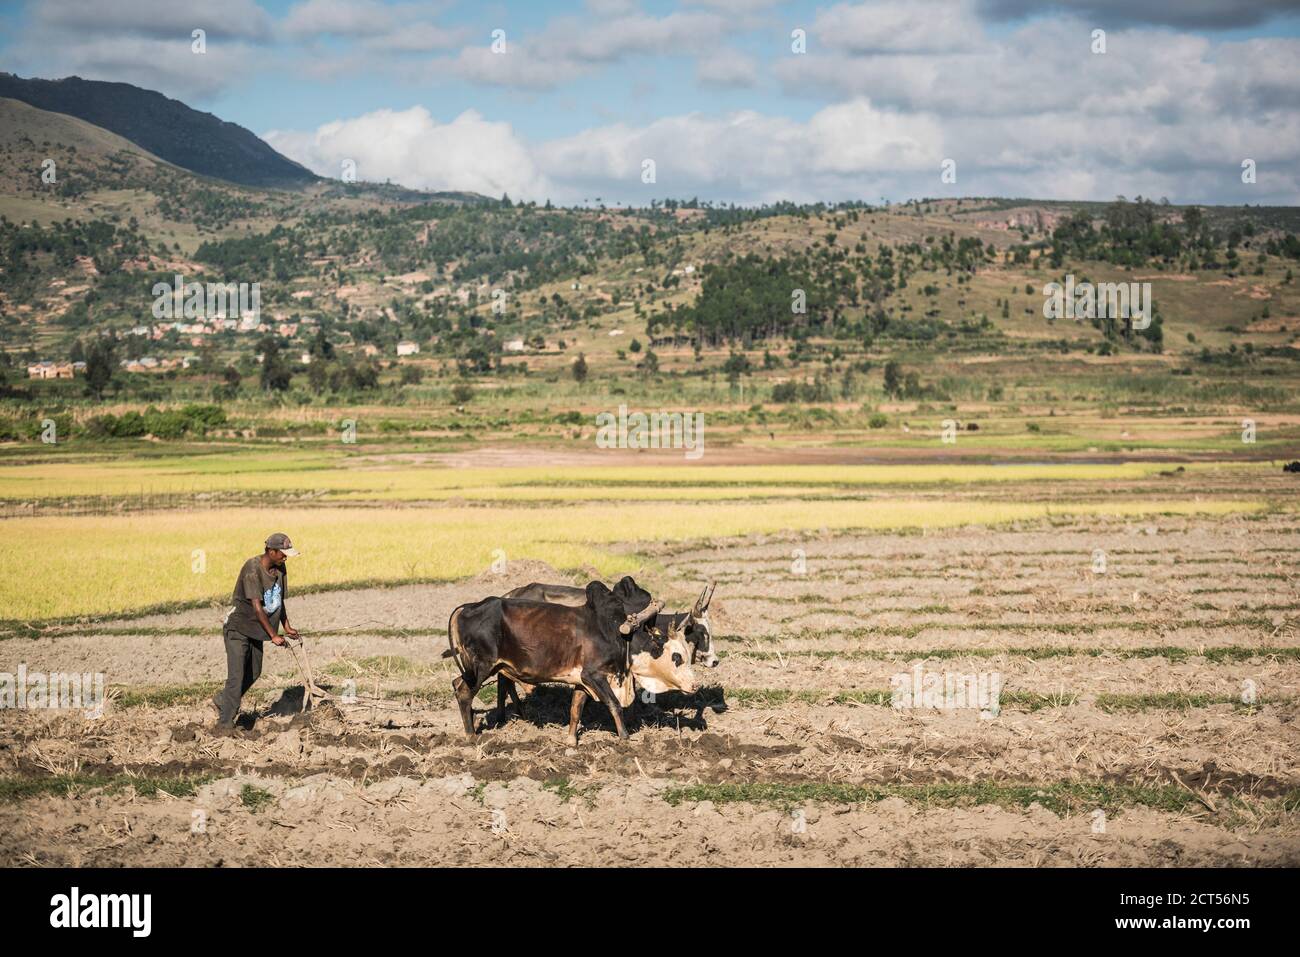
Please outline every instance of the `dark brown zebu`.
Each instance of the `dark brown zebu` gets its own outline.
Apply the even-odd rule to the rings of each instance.
[[[529,600],[493,597],[454,609],[448,627],[450,649],[443,657],[454,657],[462,674],[452,681],[467,736],[475,736],[472,702],[484,683],[498,673],[511,681],[530,684],[561,683],[576,688],[571,708],[569,742],[576,745],[578,721],[588,693],[606,705],[612,714],[619,738],[627,739],[621,708],[633,701],[631,660],[639,643],[654,641],[642,627],[659,612],[663,602],[651,602],[640,612],[628,615],[622,602],[603,583],[593,582],[587,587],[585,604],[576,607]]]

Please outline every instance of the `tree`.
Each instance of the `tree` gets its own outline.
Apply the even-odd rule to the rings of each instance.
[[[111,382],[115,369],[115,359],[113,343],[104,337],[95,340],[86,354],[86,384],[89,391],[97,400],[102,400],[104,392]]]
[[[329,381],[330,365],[322,360],[315,360],[309,365],[307,370],[309,387],[314,394],[319,395],[325,391]]]
[[[585,382],[588,376],[588,365],[585,359],[585,353],[580,353],[572,366],[572,374],[575,381],[580,385]]]
[[[330,360],[334,358],[335,352],[333,344],[328,340],[322,327],[318,327],[315,335],[310,346],[309,352],[313,359]]]
[[[261,369],[260,383],[262,390],[270,392],[283,392],[289,388],[292,376],[289,364],[281,352],[279,340],[272,336],[267,336],[262,339],[260,346],[263,357]]]
[[[901,371],[897,362],[891,359],[886,364],[884,368],[884,389],[886,393],[892,397],[897,396],[900,390],[902,384]]]

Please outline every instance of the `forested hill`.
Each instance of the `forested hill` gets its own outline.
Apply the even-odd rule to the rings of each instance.
[[[243,185],[263,187],[292,187],[314,183],[320,177],[280,154],[247,129],[196,110],[156,92],[126,84],[87,80],[75,77],[58,80],[26,79],[7,73],[0,73],[0,97],[12,98],[38,108],[80,118],[119,135],[168,162],[193,172]]]

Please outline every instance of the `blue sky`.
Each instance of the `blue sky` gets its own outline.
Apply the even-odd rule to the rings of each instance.
[[[155,89],[251,129],[288,155],[329,176],[350,159],[361,178],[567,202],[596,197],[634,204],[669,195],[740,202],[960,195],[1000,195],[1103,199],[1141,194],[1181,202],[1296,203],[1300,193],[1300,0],[1074,0],[875,0],[863,3],[775,3],[770,0],[592,0],[476,3],[447,0],[32,0],[0,6],[0,61],[19,75],[122,80]],[[956,162],[957,183],[943,183],[939,170],[946,159]],[[191,30],[206,30],[206,53],[191,52]],[[1241,183],[1240,163],[1255,160],[1258,181]],[[493,30],[505,31],[505,52],[492,53]],[[806,34],[805,53],[791,49],[796,28]],[[1097,29],[1105,30],[1105,53],[1095,50]],[[654,183],[644,183],[645,162],[654,162]]]

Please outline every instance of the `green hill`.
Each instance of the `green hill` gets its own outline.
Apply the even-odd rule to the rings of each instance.
[[[123,137],[143,149],[186,170],[238,184],[266,187],[297,187],[314,183],[320,177],[275,151],[247,129],[196,110],[156,92],[121,83],[95,81],[72,77],[59,80],[25,79],[9,73],[0,73],[0,97],[15,99],[38,108],[77,117]]]

